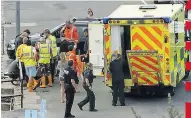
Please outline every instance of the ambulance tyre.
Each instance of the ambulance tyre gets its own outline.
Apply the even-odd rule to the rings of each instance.
[[[186,70],[185,73],[185,77],[184,75],[183,80],[187,79],[189,76],[190,71]]]
[[[175,94],[175,87],[171,86],[169,88],[169,92],[171,96],[174,96]]]

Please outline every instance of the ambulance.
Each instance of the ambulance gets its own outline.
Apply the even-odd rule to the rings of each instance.
[[[109,69],[109,65],[112,60],[112,54],[117,53],[122,54],[123,66],[123,72],[125,76],[125,92],[135,92],[141,94],[156,94],[160,95],[165,96],[169,93],[174,96],[175,92],[175,89],[177,85],[182,79],[186,79],[190,74],[185,69],[185,63],[190,60],[188,58],[188,53],[185,49],[184,22],[184,4],[156,4],[152,5],[121,5],[107,17],[103,19],[103,23],[88,23],[89,33],[89,40],[90,60],[93,64],[100,65],[104,64],[104,75],[106,87],[107,86],[112,88],[112,77]]]

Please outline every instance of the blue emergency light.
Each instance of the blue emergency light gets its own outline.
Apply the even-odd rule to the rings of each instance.
[[[166,17],[162,18],[164,21],[164,23],[170,23],[171,22],[171,18],[169,17]]]
[[[107,24],[109,19],[110,18],[105,17],[104,19],[103,17],[103,24]]]

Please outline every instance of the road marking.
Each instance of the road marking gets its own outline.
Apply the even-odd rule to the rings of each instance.
[[[20,23],[20,27],[32,27],[37,26],[37,23]],[[16,27],[16,23],[12,23],[10,24],[4,24],[4,27],[8,28],[12,27]]]
[[[144,3],[144,5],[147,5],[147,3],[143,0],[140,1]]]

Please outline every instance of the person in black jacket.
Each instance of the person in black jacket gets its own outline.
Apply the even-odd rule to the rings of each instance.
[[[88,32],[88,28],[85,28],[84,31],[84,35],[86,38],[84,45],[84,51],[85,53],[82,57],[81,55],[81,60],[86,63],[90,62],[89,61],[89,50],[88,52],[89,46],[89,41]]]
[[[64,52],[68,52],[68,50],[69,52],[68,47],[70,44],[67,40],[63,38],[60,44],[60,53]]]
[[[112,103],[113,101],[112,105],[115,106],[116,106],[118,97],[119,94],[119,99],[121,106],[125,106],[124,90],[124,80],[123,67],[123,63],[121,57],[121,55],[119,54],[116,55],[113,55],[113,59],[114,57],[113,61],[110,64],[110,71],[112,75],[112,79],[113,95],[113,99]]]
[[[18,47],[22,44],[23,44],[23,37],[27,37],[28,39],[27,45],[30,46],[31,44],[31,42],[29,38],[30,32],[31,31],[27,29],[25,30],[20,34],[16,36],[15,43],[15,51],[16,51]]]
[[[87,67],[84,72],[83,88],[86,90],[87,94],[86,98],[79,103],[78,104],[78,105],[81,111],[82,109],[83,111],[82,107],[89,102],[89,111],[91,112],[95,112],[98,110],[96,109],[95,108],[95,97],[94,93],[92,89],[92,85],[94,77],[93,72],[93,67],[91,63],[89,63],[88,62]]]
[[[64,88],[65,86],[66,101],[65,117],[66,118],[74,118],[75,116],[71,114],[71,110],[73,103],[74,99],[75,89],[73,84],[76,84],[72,81],[76,81],[74,79],[76,75],[75,76],[75,72],[73,68],[73,61],[71,60],[69,61],[68,62],[68,66],[65,70],[64,68],[64,84],[65,82]]]

